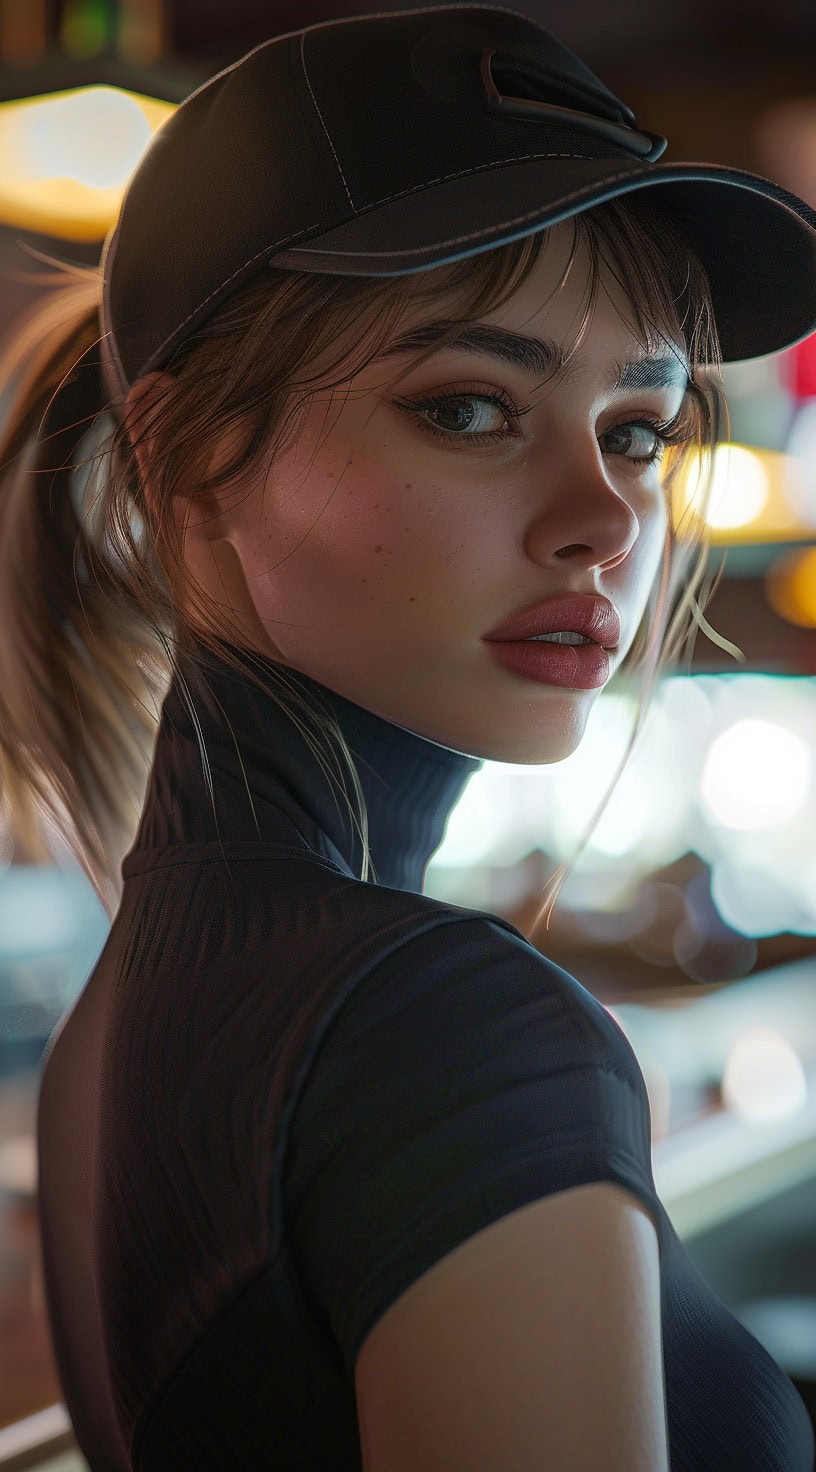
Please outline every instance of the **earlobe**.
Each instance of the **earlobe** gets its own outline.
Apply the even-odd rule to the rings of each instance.
[[[241,636],[240,643],[280,662],[284,662],[277,647],[271,642],[257,611],[247,583],[240,554],[234,543],[226,537],[209,538],[204,531],[191,531],[188,527],[184,544],[184,558],[197,583],[211,603],[233,618],[239,626]]]

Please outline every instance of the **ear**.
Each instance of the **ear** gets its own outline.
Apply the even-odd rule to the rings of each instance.
[[[147,481],[147,468],[151,447],[151,438],[146,432],[150,419],[150,412],[154,404],[172,385],[174,381],[171,374],[155,371],[141,376],[130,388],[125,398],[124,411],[128,435],[134,449],[142,479]]]

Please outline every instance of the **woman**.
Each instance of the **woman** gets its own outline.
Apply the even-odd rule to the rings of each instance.
[[[98,271],[78,271],[21,331],[4,364],[15,385],[3,455],[0,773],[13,829],[45,857],[38,813],[64,828],[112,916],[106,948],[43,1058],[38,1131],[44,1281],[60,1381],[80,1446],[93,1469],[361,1469],[371,1472],[744,1471],[803,1472],[814,1464],[813,1426],[790,1379],[695,1273],[654,1189],[648,1096],[635,1055],[605,1008],[507,921],[423,896],[424,871],[467,780],[484,760],[555,763],[577,748],[598,690],[623,670],[647,688],[690,631],[706,546],[686,535],[672,489],[688,455],[716,443],[721,403],[717,363],[781,349],[816,326],[816,215],[765,180],[716,166],[656,163],[664,148],[564,45],[512,9],[443,6],[324,23],[264,43],[190,96],[163,128],[134,174]]]

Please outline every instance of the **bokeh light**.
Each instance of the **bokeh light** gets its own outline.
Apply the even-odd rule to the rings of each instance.
[[[778,616],[799,627],[816,628],[816,549],[809,547],[782,554],[774,561],[766,573],[765,589],[768,602]]]
[[[769,491],[768,477],[764,467],[754,452],[739,445],[725,444],[717,446],[715,454],[713,479],[707,519],[712,527],[722,529],[743,526],[755,520],[768,501]]]
[[[784,823],[799,811],[806,797],[812,774],[812,759],[808,748],[798,735],[776,722],[759,719],[744,719],[736,722],[713,741],[706,757],[700,784],[701,798],[710,814],[723,826],[739,830],[771,827]]]
[[[176,110],[175,105],[112,86],[92,85],[53,94],[0,103],[0,223],[78,240],[101,240],[117,219],[127,182],[156,133]]]
[[[144,113],[133,98],[118,89],[99,86],[44,100],[28,117],[28,126],[21,132],[19,165],[32,179],[70,178],[96,189],[112,188],[125,183],[152,137],[152,132]]]
[[[785,1118],[801,1109],[807,1098],[807,1081],[802,1064],[792,1044],[776,1030],[767,1026],[755,1026],[745,1030],[732,1045],[723,1072],[721,1090],[724,1104],[755,1123],[766,1123]]]

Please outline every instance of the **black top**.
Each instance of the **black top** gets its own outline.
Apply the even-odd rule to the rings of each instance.
[[[617,1181],[645,1203],[658,1229],[671,1472],[813,1472],[815,1439],[806,1408],[788,1376],[706,1285],[688,1258],[656,1193],[651,1164],[649,1102],[640,1066],[624,1032],[597,999],[501,918],[423,896],[424,871],[467,780],[482,764],[385,720],[299,673],[283,670],[286,680],[333,707],[361,774],[378,883],[359,880],[361,847],[303,733],[271,697],[206,653],[215,691],[232,722],[241,756],[212,701],[195,699],[212,774],[219,838],[194,726],[175,679],[165,701],[140,829],[122,867],[124,893],[99,960],[44,1056],[38,1118],[39,1184],[44,1278],[57,1367],[77,1439],[94,1472],[262,1472],[360,1472],[353,1376],[356,1356],[367,1333],[394,1300],[438,1259],[496,1219],[550,1193],[591,1181]]]

